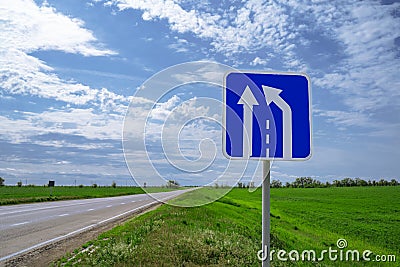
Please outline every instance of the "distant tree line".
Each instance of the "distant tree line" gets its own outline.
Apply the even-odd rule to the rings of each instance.
[[[1,177],[0,178],[0,186],[5,186],[5,179]],[[101,187],[98,184],[94,183],[93,182],[90,186],[90,187],[94,188]],[[32,187],[41,186],[41,185],[30,184],[26,184],[25,187]],[[17,182],[16,186],[18,187],[22,187],[23,185],[22,181],[21,180]],[[114,180],[111,184],[111,187],[116,188],[117,186],[116,182]],[[77,187],[82,188],[85,186],[82,184],[81,184]],[[47,187],[49,185],[45,184],[42,186]],[[107,187],[106,185],[105,187]],[[145,184],[146,186],[146,183]],[[75,185],[76,187],[76,184]]]
[[[254,188],[255,186],[254,182],[250,182],[246,184],[247,183],[242,182],[238,182],[237,187],[242,188]]]
[[[366,186],[396,186],[400,185],[400,183],[395,179],[391,179],[390,181],[383,179],[378,180],[380,181],[370,180],[367,181],[359,178],[351,179],[353,178],[345,178],[341,180],[335,180],[331,183],[326,181],[325,183],[310,177],[300,177],[295,179],[292,183],[287,182],[284,184],[278,180],[272,180],[270,184],[271,188],[314,188],[337,187],[343,187]],[[254,188],[255,186],[254,182],[238,182],[237,185],[238,188]],[[177,188],[181,185],[175,180],[168,180],[165,186],[168,188]],[[215,183],[215,188],[224,188],[230,186]],[[0,186],[4,186],[5,179],[0,176]],[[112,181],[111,187],[115,188],[117,185],[115,181]],[[16,183],[18,187],[22,187],[22,180]],[[98,185],[95,183],[90,186],[97,189]],[[32,187],[36,185],[29,184],[28,187]],[[84,187],[81,183],[79,186],[80,188]],[[146,182],[144,186],[146,187]]]
[[[271,188],[280,188],[284,187],[291,188],[313,188],[336,187],[344,187],[367,186],[396,186],[400,185],[400,184],[397,180],[393,179],[389,181],[382,179],[378,181],[372,180],[367,181],[359,178],[351,179],[353,178],[345,178],[341,180],[335,180],[331,183],[326,181],[325,183],[310,177],[299,177],[293,183],[286,182],[284,186],[279,180],[271,180]]]

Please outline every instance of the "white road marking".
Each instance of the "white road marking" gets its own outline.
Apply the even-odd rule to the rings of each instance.
[[[132,202],[133,203],[137,201],[134,200],[130,202]]]
[[[127,204],[123,202],[122,201],[121,205]]]
[[[26,221],[24,222],[12,224],[12,226],[13,226],[23,225],[29,223],[29,221]]]
[[[42,210],[67,207],[80,205],[84,205],[98,203],[109,201],[109,198],[98,201],[96,201],[90,200],[92,201],[87,200],[81,201],[77,203],[62,205],[57,205],[45,207],[33,208],[16,210],[8,211],[6,209],[6,212],[0,212],[0,216],[9,214],[22,213],[35,211]],[[37,205],[35,204],[24,204],[27,205]],[[75,201],[77,200],[73,200],[71,201]]]
[[[113,206],[111,205],[109,205],[105,207],[107,207],[108,208]]]
[[[95,209],[92,208],[90,209],[86,210],[88,211],[93,211]]]
[[[58,215],[59,217],[68,216],[70,214],[66,213],[64,214]]]
[[[168,199],[171,199],[180,194],[180,192],[177,193],[166,197],[162,197],[161,196],[160,201],[156,200],[149,203],[141,206],[122,213],[117,215],[101,221],[79,229],[71,232],[67,234],[53,238],[49,240],[45,241],[19,251],[0,258],[0,263],[5,260],[9,259],[26,252],[37,248],[54,242],[60,240],[64,239],[70,236],[76,235],[77,234],[108,222],[125,215],[136,211],[141,209],[145,209],[145,208],[154,204],[162,202]],[[158,195],[162,196],[165,194],[159,193],[155,193],[155,195]],[[189,191],[196,190],[194,189],[193,189]],[[66,205],[69,206],[74,206],[72,205]],[[42,210],[40,209],[35,209],[38,210]],[[48,208],[44,208],[42,209],[46,209]],[[15,212],[10,212],[13,213]]]
[[[95,227],[104,223],[112,220],[125,215],[136,211],[148,207],[146,206],[151,206],[152,204],[159,203],[158,201],[154,201],[142,206],[125,212],[120,214],[90,225],[71,232],[67,234],[48,240],[30,247],[0,258],[0,262],[6,260],[23,253],[31,250],[51,243],[74,235]]]

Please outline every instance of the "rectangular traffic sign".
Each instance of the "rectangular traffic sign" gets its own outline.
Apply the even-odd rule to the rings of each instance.
[[[311,95],[310,80],[307,75],[300,73],[256,72],[230,72],[225,75],[224,82],[223,142],[223,151],[226,158],[277,160],[308,160],[311,156]]]

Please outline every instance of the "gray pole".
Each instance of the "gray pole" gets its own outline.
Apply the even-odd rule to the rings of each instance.
[[[270,260],[269,256],[270,250],[270,161],[264,159],[263,164],[263,172],[262,195],[262,249],[264,253],[263,257],[266,259],[262,261],[262,267],[270,267]],[[267,255],[264,254],[267,253]]]

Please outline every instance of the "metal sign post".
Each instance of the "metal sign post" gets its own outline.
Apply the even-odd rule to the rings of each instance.
[[[262,267],[270,267],[270,256],[269,258],[270,250],[270,161],[264,159],[263,164],[263,172],[262,195],[262,245],[263,255]]]

